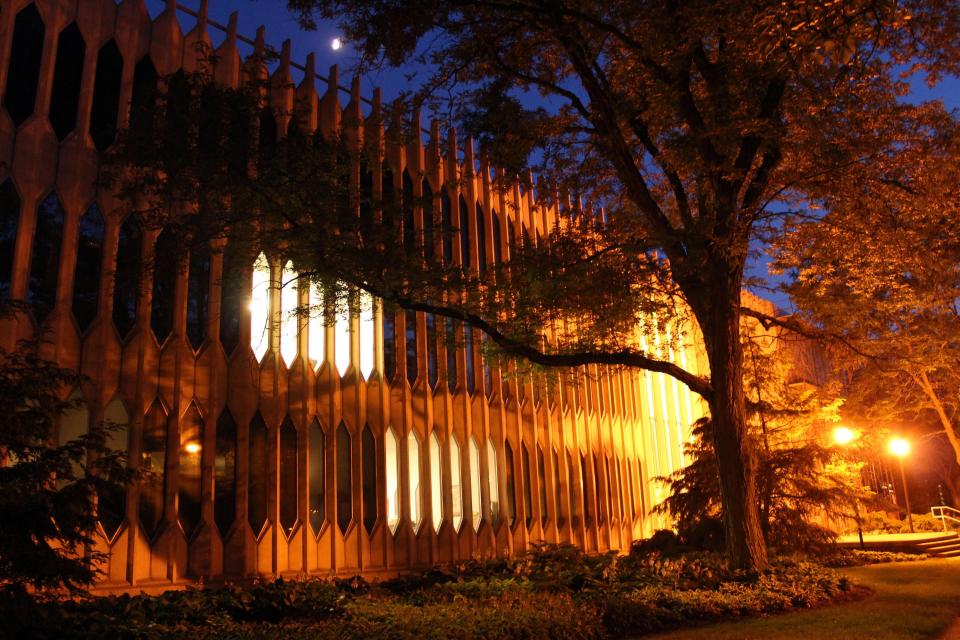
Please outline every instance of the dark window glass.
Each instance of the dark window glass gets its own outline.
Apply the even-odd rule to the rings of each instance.
[[[34,112],[42,54],[45,30],[44,24],[34,3],[30,3],[18,13],[15,20],[5,94],[3,103],[16,127],[21,124]]]
[[[412,253],[415,249],[416,236],[414,218],[414,197],[412,180],[406,168],[402,175],[403,221],[403,241],[405,249],[408,254]]]
[[[620,500],[618,500],[621,517],[625,519],[628,515],[625,492],[623,484],[622,464],[620,460],[617,460],[615,464],[615,472],[617,484],[617,492]]]
[[[351,181],[352,164],[350,154],[342,147],[338,147],[336,154],[336,161],[335,174],[336,178],[335,199],[336,218],[339,230],[352,231],[357,226],[356,212],[351,203],[352,188]]]
[[[472,395],[475,390],[475,375],[474,358],[473,331],[471,327],[463,325],[465,357],[465,370],[467,391]]]
[[[469,221],[467,205],[462,195],[459,199],[459,225],[461,258],[461,268],[464,273],[468,272],[470,265],[470,244],[471,246]]]
[[[458,373],[457,366],[457,342],[455,332],[455,322],[452,318],[447,318],[445,324],[447,383],[448,389],[451,391],[456,390]]]
[[[485,348],[481,350],[482,365],[483,371],[484,391],[485,395],[488,399],[492,396],[493,388],[492,368],[490,362],[490,357]],[[481,342],[486,348],[488,339],[485,334],[481,334]]]
[[[360,170],[360,209],[359,207],[360,222],[359,220],[361,237],[368,241],[371,237],[374,228],[373,205],[373,174],[370,170],[365,160],[362,160]]]
[[[412,311],[407,311],[405,315],[406,320],[405,325],[406,369],[406,376],[409,384],[413,385],[418,377],[417,342],[417,323],[416,312]]]
[[[79,220],[77,255],[74,278],[72,310],[81,331],[85,331],[96,317],[99,299],[100,271],[104,241],[105,223],[99,208],[94,202]]]
[[[362,435],[361,443],[362,485],[363,513],[363,524],[368,534],[372,533],[377,520],[376,470],[376,444],[370,425],[365,425]]]
[[[267,468],[267,427],[260,413],[257,412],[250,424],[248,460],[248,521],[255,535],[259,536],[267,519],[268,477]]]
[[[221,283],[220,320],[220,342],[227,356],[231,355],[239,343],[241,323],[243,315],[243,306],[248,297],[249,269],[250,260],[246,260],[235,242],[228,242],[224,250]]]
[[[0,185],[0,303],[9,298],[12,281],[12,270],[17,234],[21,201],[12,180],[8,178]]]
[[[178,518],[188,539],[199,523],[201,514],[201,465],[204,437],[204,424],[195,406],[191,406],[181,423],[178,477]]]
[[[602,472],[600,463],[595,454],[593,455],[593,470],[594,490],[593,494],[596,500],[598,521],[601,525],[606,521],[606,508],[602,486]]]
[[[506,442],[504,450],[505,456],[506,504],[508,525],[512,527],[516,520],[515,487],[515,478],[513,452],[510,442]],[[493,477],[494,471],[492,469],[487,472]]]
[[[263,108],[259,115],[259,148],[262,152],[268,150],[274,146],[278,139],[278,132],[276,120],[272,112],[269,108]]]
[[[604,460],[606,476],[607,494],[607,506],[610,513],[611,521],[616,517],[616,508],[615,489],[613,481],[615,477],[611,472],[611,467],[609,458]]]
[[[522,239],[523,247],[527,248],[531,248],[531,239],[526,225],[524,223],[521,227],[522,235]]]
[[[433,192],[428,182],[425,178],[422,182],[422,192],[424,247],[424,255],[428,262],[432,262],[435,258],[434,220],[433,199]]]
[[[493,210],[492,215],[492,230],[493,252],[493,256],[494,264],[502,264],[501,230],[499,216],[496,210]]]
[[[192,249],[190,256],[188,279],[186,329],[187,336],[194,350],[198,350],[204,341],[207,331],[209,308],[210,261],[211,253],[207,244]]]
[[[27,298],[33,309],[37,321],[41,323],[55,306],[58,280],[58,276],[64,219],[64,211],[56,193],[52,193],[39,204],[34,235]]]
[[[308,462],[309,468],[308,488],[309,494],[309,516],[310,524],[315,535],[319,534],[325,517],[325,443],[323,430],[318,420],[315,417],[310,426],[309,439],[309,458]]]
[[[539,501],[541,520],[541,525],[545,527],[548,519],[547,496],[545,462],[545,458],[542,449],[538,444],[537,449],[537,464],[539,491]]]
[[[571,518],[573,527],[579,527],[581,523],[582,507],[583,503],[577,499],[576,493],[576,489],[578,485],[576,469],[571,455],[568,451],[566,455],[567,461],[569,498],[571,507]],[[584,496],[582,484],[580,487],[581,497]]]
[[[431,389],[435,389],[438,382],[438,340],[436,324],[436,317],[432,314],[428,314],[426,317],[427,362],[428,382]]]
[[[157,91],[158,75],[150,57],[146,56],[137,61],[134,72],[130,112],[130,129],[138,136],[142,136],[145,142],[153,142],[153,121],[157,98]]]
[[[583,512],[585,521],[588,525],[592,523],[592,515],[589,494],[591,494],[590,485],[588,479],[588,473],[587,460],[585,456],[581,454],[580,458],[581,464],[581,487],[583,506]]]
[[[532,526],[533,519],[532,508],[532,493],[531,480],[530,463],[528,451],[525,445],[522,445],[521,452],[521,460],[524,504],[525,514],[525,524],[528,529]]]
[[[135,325],[139,295],[142,241],[142,230],[136,215],[130,215],[126,219],[120,229],[118,243],[114,284],[113,320],[121,339],[125,339]]]
[[[119,102],[123,64],[123,60],[115,42],[111,39],[98,52],[95,82],[89,129],[91,137],[97,149],[103,151],[114,141],[119,107]]]
[[[173,231],[169,228],[165,228],[158,237],[155,247],[153,270],[151,312],[151,326],[158,342],[162,345],[172,331],[174,314],[174,298],[178,267],[179,250],[178,241]]]
[[[145,533],[148,537],[152,537],[163,515],[164,488],[167,432],[167,417],[159,401],[155,401],[144,420],[140,462],[140,469],[143,474],[140,479],[138,516]]]
[[[393,380],[396,374],[396,342],[395,315],[393,311],[385,309],[383,313],[383,349],[384,369],[385,377],[388,382]]]
[[[393,173],[386,162],[382,163],[381,184],[381,206],[383,227],[388,231],[387,237],[392,238],[396,238],[395,227],[396,199]]]
[[[509,257],[514,257],[516,250],[516,237],[514,225],[512,221],[508,215],[507,222],[507,229],[508,243]]]
[[[345,425],[342,421],[337,429],[336,438],[337,521],[338,527],[341,533],[345,535],[353,517],[352,510],[351,437]]]
[[[485,275],[487,267],[486,250],[486,241],[484,225],[484,213],[479,201],[476,204],[476,216],[477,252],[477,260],[479,268],[479,272],[481,276]]]
[[[453,264],[453,232],[454,228],[452,216],[452,207],[450,199],[445,188],[441,193],[442,232],[443,234],[442,238],[444,266],[449,266]]]
[[[53,81],[53,86],[49,114],[49,120],[58,139],[62,141],[76,126],[85,51],[85,45],[81,32],[74,21],[59,34]]]
[[[214,470],[214,518],[221,535],[226,536],[235,518],[236,510],[236,463],[237,441],[237,425],[230,412],[225,408],[217,419]]]
[[[123,522],[126,510],[126,484],[121,484],[110,483],[98,488],[97,515],[108,539],[112,539]],[[105,445],[108,449],[126,454],[128,450],[129,426],[129,416],[119,398],[115,398],[104,408],[103,421],[104,425],[114,427],[107,435]]]
[[[565,517],[563,507],[563,499],[560,458],[558,453],[555,449],[553,452],[553,463],[554,493],[556,500],[556,512],[557,528],[562,527],[565,523]]]
[[[299,442],[297,429],[288,415],[281,425],[279,437],[280,454],[279,459],[279,490],[280,494],[279,517],[284,533],[288,536],[292,533],[298,517],[298,481],[299,453],[298,446]]]

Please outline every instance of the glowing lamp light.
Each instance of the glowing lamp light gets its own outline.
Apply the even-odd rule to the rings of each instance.
[[[331,44],[331,49],[335,51],[339,51],[343,46],[343,41],[338,37],[332,39]]]
[[[856,433],[848,427],[841,426],[834,429],[833,434],[833,439],[836,444],[841,445],[846,445],[856,439]]]
[[[897,437],[890,440],[888,447],[891,454],[901,458],[909,454],[911,447],[910,443],[906,439]]]
[[[201,444],[197,441],[189,441],[184,445],[184,449],[187,453],[192,454],[198,454],[201,450]]]

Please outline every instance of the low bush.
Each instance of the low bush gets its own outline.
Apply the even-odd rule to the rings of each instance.
[[[829,556],[823,558],[822,565],[832,568],[838,568],[896,562],[914,561],[926,559],[930,556],[925,554],[894,552],[875,551],[856,549],[842,549]]]

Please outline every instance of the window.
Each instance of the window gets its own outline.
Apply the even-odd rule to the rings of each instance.
[[[71,395],[68,401],[74,404],[60,415],[58,429],[58,445],[62,446],[81,437],[89,431],[89,410],[81,392],[77,389]],[[83,477],[84,473],[80,460],[75,460],[71,463],[71,472],[74,479],[79,479]],[[67,484],[66,480],[58,479],[57,485],[60,489]]]
[[[9,114],[15,127],[19,127],[34,112],[42,56],[45,30],[44,24],[34,2],[30,3],[16,15],[5,91],[3,103]]]
[[[351,321],[350,306],[351,302],[349,293],[344,293],[342,301],[338,299],[334,327],[334,362],[339,375],[344,376],[348,371],[351,361]],[[342,282],[339,290],[343,287]]]
[[[319,535],[322,526],[325,518],[325,435],[319,422],[315,417],[310,425],[308,450],[309,454],[308,465],[308,497],[309,519],[314,535]]]
[[[480,480],[480,456],[479,449],[475,437],[470,437],[468,446],[469,450],[469,465],[471,496],[471,524],[476,532],[479,528],[482,517],[482,510]]]
[[[113,321],[121,339],[126,339],[135,325],[139,298],[142,242],[142,233],[140,223],[135,215],[130,215],[124,221],[119,232],[114,283]]]
[[[442,476],[442,462],[441,445],[435,429],[431,434],[429,442],[430,467],[431,489],[431,512],[432,524],[435,531],[439,531],[444,516],[443,509]]]
[[[374,225],[373,210],[372,206],[373,200],[373,173],[369,169],[365,159],[361,159],[360,166],[360,196],[359,219],[359,227],[361,236],[366,242],[370,242],[373,233]]]
[[[489,399],[492,395],[493,391],[493,387],[492,368],[490,362],[490,356],[486,348],[488,344],[488,340],[486,334],[481,334],[481,356],[483,379],[485,397]]]
[[[249,472],[248,485],[248,520],[255,537],[259,536],[267,520],[268,483],[267,458],[267,426],[258,410],[251,422],[249,436],[248,467]]]
[[[201,481],[202,457],[204,437],[204,423],[195,404],[191,405],[181,421],[178,476],[178,518],[188,539],[199,524],[201,515],[201,498],[202,488]]]
[[[359,295],[359,342],[360,372],[364,379],[369,379],[375,367],[376,355],[375,332],[375,321],[374,298],[368,293],[362,290]]]
[[[55,193],[50,193],[40,204],[38,208],[31,255],[27,300],[32,307],[36,320],[41,323],[55,306],[57,290],[61,248],[64,220],[64,212],[60,201]]]
[[[298,274],[295,270],[291,261],[287,261],[282,269],[280,300],[281,304],[280,315],[280,354],[286,366],[290,367],[296,359],[298,352],[298,333],[299,317],[297,311],[299,305]]]
[[[361,454],[363,513],[363,524],[368,534],[372,533],[377,519],[376,476],[376,448],[375,439],[368,423],[364,428],[361,440],[362,449]]]
[[[601,475],[601,466],[595,453],[593,456],[593,478],[594,482],[592,494],[596,501],[596,508],[599,524],[604,524],[606,517],[606,510],[604,502]]]
[[[395,315],[392,310],[384,309],[383,314],[383,350],[384,372],[387,383],[394,380],[396,373],[396,342]]]
[[[493,253],[494,264],[502,264],[501,226],[499,216],[495,208],[492,212],[492,231]]]
[[[580,459],[581,464],[580,468],[581,474],[581,488],[584,517],[586,524],[590,525],[593,521],[589,496],[592,493],[588,479],[588,475],[587,460],[585,455],[581,454]]]
[[[12,281],[12,271],[19,219],[21,201],[12,180],[8,178],[0,184],[0,303],[9,298]]]
[[[415,532],[419,531],[422,519],[421,475],[420,452],[420,441],[412,430],[408,435],[407,440],[408,468],[408,481],[410,512],[410,522]]]
[[[189,261],[186,324],[186,332],[190,343],[195,351],[200,349],[206,337],[209,313],[210,271],[210,263],[211,253],[208,245],[204,243],[200,246],[192,249]]]
[[[112,38],[98,52],[94,89],[89,128],[90,135],[97,149],[102,152],[113,143],[115,138],[120,96],[123,60],[115,42]]]
[[[418,377],[417,338],[417,315],[415,311],[407,311],[405,315],[405,335],[406,357],[406,375],[408,382],[411,386],[415,383]]]
[[[615,519],[617,515],[616,508],[615,488],[613,480],[615,479],[615,475],[611,471],[611,464],[609,456],[604,461],[606,475],[607,495],[607,506],[611,520]]]
[[[400,518],[400,486],[399,469],[400,465],[399,446],[394,430],[391,426],[386,432],[384,442],[385,453],[386,489],[386,504],[387,524],[391,532],[395,534]]]
[[[436,321],[434,314],[427,314],[425,320],[426,320],[427,364],[428,382],[431,389],[436,389],[439,374],[438,369],[438,351]]]
[[[59,34],[53,80],[53,86],[48,118],[59,141],[63,141],[76,126],[85,54],[85,44],[81,33],[76,23],[72,22]]]
[[[325,312],[323,296],[319,283],[313,282],[309,288],[309,302],[310,314],[308,322],[308,358],[315,373],[323,364],[325,352]]]
[[[464,324],[463,329],[465,356],[465,372],[467,391],[472,395],[475,390],[475,372],[474,363],[473,332],[472,328]]]
[[[104,243],[105,222],[98,206],[94,202],[80,219],[79,223],[76,266],[75,265],[72,310],[81,332],[85,332],[97,315],[99,296],[101,263]]]
[[[463,487],[461,471],[460,445],[455,434],[451,434],[450,441],[450,460],[452,519],[452,523],[456,531],[459,531],[463,521]]]
[[[179,241],[171,228],[165,228],[158,237],[155,246],[153,269],[151,311],[151,326],[158,343],[163,344],[173,329],[174,311],[174,298],[178,268],[179,248]]]
[[[532,491],[529,454],[525,445],[522,445],[521,452],[522,477],[525,515],[525,526],[530,529],[533,521],[532,504]]]
[[[454,227],[452,217],[452,207],[450,199],[446,189],[443,189],[441,193],[442,236],[442,245],[444,266],[450,267],[453,263],[453,235]]]
[[[139,504],[138,515],[146,536],[151,539],[163,515],[164,487],[166,455],[167,415],[159,400],[155,400],[144,419],[139,467],[142,472],[139,487]]]
[[[582,508],[582,502],[577,499],[576,494],[578,487],[582,495],[583,489],[582,485],[578,485],[576,470],[571,454],[567,451],[566,456],[567,462],[569,498],[571,507],[571,519],[573,527],[579,527],[581,523]]]
[[[299,466],[299,437],[298,432],[289,414],[281,424],[279,436],[279,520],[284,533],[288,538],[293,532],[299,515],[299,492],[298,488]]]
[[[422,182],[422,199],[423,221],[424,247],[424,257],[428,262],[432,262],[435,257],[435,249],[433,196],[433,192],[427,179],[425,177]]]
[[[271,275],[269,262],[264,254],[260,252],[253,265],[251,284],[250,315],[251,330],[250,339],[251,347],[258,362],[262,360],[269,348],[270,289],[271,283]]]
[[[468,212],[467,205],[462,195],[459,199],[459,226],[460,240],[461,262],[461,269],[465,275],[470,267],[470,244],[471,246]]]
[[[393,173],[387,162],[383,162],[381,176],[381,206],[383,226],[389,233],[388,237],[395,240],[395,222],[394,217],[396,206],[396,199],[394,189],[394,184]]]
[[[491,437],[487,442],[488,483],[489,491],[491,516],[494,526],[498,523],[499,517],[499,487],[498,468],[495,449]]]
[[[158,74],[149,56],[145,56],[138,61],[135,67],[134,72],[130,111],[130,130],[146,142],[153,142],[153,121],[155,114]]]
[[[224,409],[218,418],[216,428],[214,470],[214,519],[222,538],[226,536],[235,518],[236,512],[236,464],[237,442],[237,424],[228,409]]]
[[[336,433],[336,458],[337,524],[342,535],[346,534],[353,517],[352,511],[351,460],[351,437],[345,425],[341,420]]]
[[[453,392],[457,387],[457,379],[458,375],[457,362],[457,342],[455,332],[455,321],[448,317],[445,322],[445,334],[447,387],[449,391]]]
[[[622,471],[623,463],[618,459],[615,464],[617,485],[619,500],[620,516],[621,514],[622,519],[628,519],[629,515],[627,509],[627,501],[625,494],[626,492],[623,485],[623,476]]]
[[[477,250],[477,259],[480,275],[485,276],[487,268],[486,253],[486,242],[484,224],[484,213],[479,201],[476,204],[476,218]]]
[[[565,523],[565,519],[563,507],[563,496],[561,475],[560,458],[558,453],[555,449],[552,454],[553,470],[553,479],[554,483],[553,490],[556,500],[555,505],[556,523],[558,528],[562,527]],[[546,498],[545,493],[545,489],[541,489],[541,498],[545,504]]]
[[[123,522],[126,510],[126,489],[124,485],[109,484],[98,489],[98,500],[97,504],[98,518],[108,539],[112,539]],[[108,433],[105,446],[114,451],[128,453],[129,421],[129,416],[120,398],[116,397],[104,408],[103,421],[104,425],[114,427]]]
[[[512,527],[516,519],[515,488],[513,449],[508,441],[505,445],[505,462],[506,496],[507,520],[509,526]]]
[[[413,203],[414,197],[412,180],[407,170],[405,168],[402,175],[403,235],[403,242],[405,250],[408,254],[412,254],[415,249],[416,235],[414,220],[414,208]]]

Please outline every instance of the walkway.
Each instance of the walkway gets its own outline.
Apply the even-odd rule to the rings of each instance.
[[[923,561],[875,565],[841,570],[855,581],[874,590],[875,594],[860,601],[806,611],[720,624],[648,637],[657,640],[747,640],[751,639],[850,640],[885,640],[960,639],[960,559],[936,559]]]

